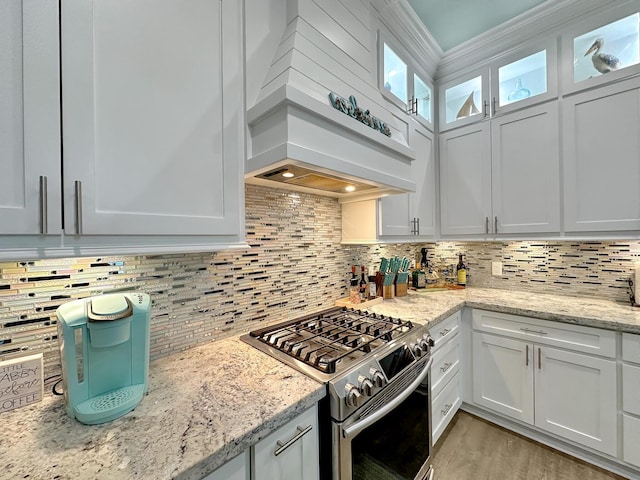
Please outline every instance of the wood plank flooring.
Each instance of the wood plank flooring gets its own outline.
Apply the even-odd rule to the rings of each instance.
[[[465,412],[459,411],[438,441],[431,456],[436,480],[621,480],[625,478],[611,473],[483,420]]]

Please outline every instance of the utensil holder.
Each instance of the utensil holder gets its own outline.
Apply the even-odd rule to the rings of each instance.
[[[406,296],[408,291],[408,283],[396,283],[395,286],[395,296],[399,297],[404,296]]]
[[[394,289],[395,291],[394,285],[392,284],[390,285],[383,285],[382,290],[384,299],[390,299],[394,298],[395,294]]]

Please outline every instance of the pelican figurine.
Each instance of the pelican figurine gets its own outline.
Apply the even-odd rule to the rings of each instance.
[[[621,66],[619,59],[615,56],[611,54],[599,53],[604,45],[604,38],[597,38],[585,54],[584,56],[586,56],[593,52],[592,61],[595,69],[602,74],[610,72],[619,69]]]

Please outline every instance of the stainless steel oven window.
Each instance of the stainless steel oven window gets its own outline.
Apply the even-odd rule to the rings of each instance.
[[[364,415],[354,415],[341,424],[337,423],[333,424],[334,452],[334,480],[408,480],[423,479],[428,474],[431,449],[431,426],[429,371],[431,361],[421,364],[417,377],[407,379],[407,383],[401,391],[396,391],[383,402],[379,402],[376,410],[370,410]]]

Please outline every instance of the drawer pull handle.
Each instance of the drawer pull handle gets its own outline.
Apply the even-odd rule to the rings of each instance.
[[[526,333],[532,333],[542,335],[548,335],[548,332],[546,332],[539,330],[535,330],[527,328],[522,327],[519,329]]]
[[[453,406],[453,404],[447,404],[444,409],[441,410],[441,414],[442,416],[446,416]]]
[[[541,348],[538,348],[538,365],[540,371],[541,369]]]
[[[442,373],[444,373],[454,364],[451,362],[447,363],[444,363],[444,364],[440,369]]]
[[[48,199],[47,176],[40,176],[39,179],[40,210],[40,233],[44,235],[48,234]]]
[[[278,447],[274,452],[274,456],[278,456],[295,443],[299,440],[306,434],[312,430],[312,425],[308,425],[306,428],[300,427],[302,426],[297,426],[297,431],[296,435],[286,442],[282,443],[281,441],[277,441],[276,444]]]
[[[445,329],[440,332],[440,336],[443,337],[447,335],[449,332],[450,334],[451,329]]]
[[[75,181],[75,211],[76,233],[79,235],[83,233],[82,218],[83,217],[82,210],[82,186],[81,181]]]

